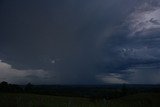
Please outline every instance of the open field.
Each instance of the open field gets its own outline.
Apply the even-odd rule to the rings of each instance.
[[[133,95],[128,96],[117,99],[113,99],[108,101],[102,100],[94,101],[94,102],[89,99],[85,98],[67,97],[62,97],[52,96],[42,95],[28,94],[24,94],[2,93],[4,94],[0,94],[0,107],[160,107],[160,93],[144,93]]]
[[[160,93],[139,93],[141,94],[137,94],[124,97],[117,99],[112,100],[108,102],[108,106],[106,107],[160,107]]]

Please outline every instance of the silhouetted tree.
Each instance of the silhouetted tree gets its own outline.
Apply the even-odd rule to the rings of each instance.
[[[22,92],[23,90],[19,85],[13,84],[8,84],[8,83],[4,81],[0,83],[0,92]]]
[[[3,80],[0,84],[0,91],[3,92],[7,92],[9,90],[8,83],[4,81]]]

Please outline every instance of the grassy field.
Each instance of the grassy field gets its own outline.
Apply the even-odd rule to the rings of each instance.
[[[0,94],[0,107],[160,107],[160,92],[159,94],[153,93],[145,93],[133,95],[128,96],[117,99],[110,100],[108,101],[102,100],[94,102],[91,102],[90,99],[83,98],[69,97],[60,97],[43,95],[27,94],[20,94],[6,93],[4,94]]]

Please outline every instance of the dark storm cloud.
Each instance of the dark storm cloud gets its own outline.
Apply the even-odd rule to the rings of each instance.
[[[117,32],[111,35],[108,39],[105,45],[104,52],[104,61],[103,68],[107,68],[104,70],[109,73],[105,75],[104,75],[102,79],[105,82],[111,82],[106,78],[112,78],[114,82],[119,80],[120,81],[124,83],[159,83],[159,79],[157,79],[159,75],[159,70],[158,65],[159,67],[160,60],[159,41],[160,26],[156,23],[150,22],[150,20],[156,20],[157,22],[160,20],[160,16],[159,13],[160,9],[158,4],[159,2],[156,4],[154,3],[158,1],[143,1],[143,4],[140,4],[135,10],[135,11],[130,14],[122,26],[115,31]],[[136,66],[141,66],[139,67]]]
[[[22,77],[16,81],[23,83],[20,81],[36,81],[36,83],[45,83],[88,84],[90,83],[95,84],[104,82],[109,83],[125,83],[134,82],[134,79],[130,80],[130,70],[135,66],[141,65],[146,66],[149,64],[156,64],[160,62],[159,55],[159,37],[157,36],[159,33],[159,28],[157,24],[159,22],[159,16],[149,19],[145,32],[143,32],[144,26],[140,18],[140,23],[135,23],[136,24],[142,24],[140,29],[139,27],[131,26],[136,13],[139,15],[138,10],[142,10],[146,11],[146,7],[149,9],[154,7],[158,8],[158,2],[156,0],[152,1],[144,0],[140,1],[136,0],[111,0],[113,1],[103,0],[99,1],[95,0],[53,0],[55,1],[49,0],[44,1],[42,0],[30,0],[26,1],[16,0],[9,0],[7,1],[2,1],[0,9],[0,51],[1,69],[4,68],[3,72],[11,70],[10,71],[18,72],[22,71],[25,75],[13,74],[9,77],[14,79],[17,75]],[[36,72],[47,75],[44,77],[36,74]],[[147,28],[154,26],[151,24],[156,24],[153,28],[148,30]],[[146,32],[148,36],[143,37],[137,35],[146,35]],[[157,13],[154,10],[151,15]],[[146,3],[152,4],[150,6]],[[145,8],[138,8],[143,7]]]

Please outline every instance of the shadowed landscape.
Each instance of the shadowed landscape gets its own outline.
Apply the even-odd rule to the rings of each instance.
[[[127,84],[117,85],[31,85],[33,84],[29,83],[26,85],[22,85],[8,84],[8,83],[4,81],[0,83],[0,106],[3,107],[156,107],[160,106],[160,85],[131,85]]]

